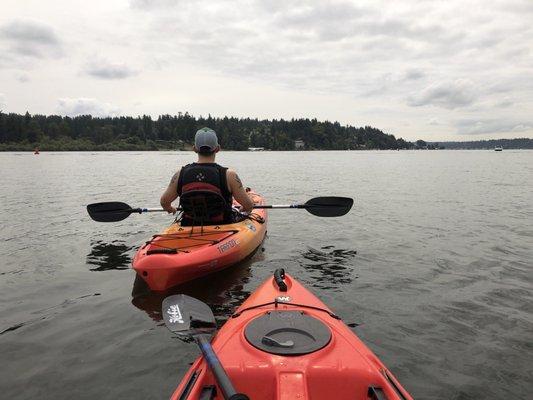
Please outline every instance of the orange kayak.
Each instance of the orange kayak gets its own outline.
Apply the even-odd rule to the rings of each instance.
[[[253,400],[412,400],[412,398],[388,369],[368,347],[323,303],[293,278],[280,269],[260,286],[238,309],[213,338],[212,347],[236,391]],[[171,400],[219,399],[220,388],[204,358],[200,357],[193,364],[172,396]]]
[[[174,223],[160,234],[155,235],[138,250],[133,260],[133,268],[146,282],[152,291],[163,291],[169,288],[221,270],[237,263],[253,254],[263,241],[266,233],[267,225],[267,214],[265,209],[256,209],[249,218],[237,223],[223,225],[197,226],[182,226],[178,223]],[[254,192],[250,192],[255,204],[260,205],[265,204],[263,198]]]

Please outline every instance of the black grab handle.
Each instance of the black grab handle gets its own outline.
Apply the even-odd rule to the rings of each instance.
[[[177,249],[167,248],[163,248],[159,249],[153,249],[147,250],[146,255],[159,254],[177,254]]]
[[[371,400],[388,400],[382,388],[371,386],[370,386],[368,390],[368,398],[369,396]]]
[[[274,279],[280,291],[285,292],[287,291],[287,286],[285,282],[284,281],[285,276],[285,272],[283,268],[280,268],[275,270],[274,275]]]

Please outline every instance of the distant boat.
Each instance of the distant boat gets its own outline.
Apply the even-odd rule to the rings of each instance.
[[[494,149],[494,151],[503,151],[503,147],[499,146],[496,146]]]
[[[251,151],[263,151],[266,149],[263,147],[249,147],[248,150]]]

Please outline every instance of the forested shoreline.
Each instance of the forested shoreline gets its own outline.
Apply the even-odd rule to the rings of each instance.
[[[293,150],[299,146],[295,142],[299,142],[303,149],[310,150],[398,149],[412,149],[414,144],[369,126],[362,127],[344,126],[337,122],[319,121],[315,119],[267,120],[228,117],[220,118],[206,117],[195,117],[187,113],[178,113],[178,115],[162,115],[154,120],[150,116],[126,117],[94,117],[87,115],[72,117],[53,115],[49,116],[0,112],[0,151],[27,151],[36,148],[46,151],[141,150],[172,150],[189,148],[197,129],[207,126],[217,131],[222,148],[229,150],[246,150],[250,147],[260,147],[271,150]]]
[[[369,126],[362,127],[344,126],[338,122],[322,121],[315,119],[265,120],[229,117],[220,118],[206,117],[195,117],[187,113],[179,113],[175,115],[161,115],[155,120],[146,115],[135,117],[95,117],[88,115],[74,117],[51,115],[4,113],[0,111],[0,151],[31,151],[37,148],[43,151],[74,151],[183,150],[190,149],[197,129],[208,125],[217,132],[222,148],[229,150],[246,150],[251,147],[262,148],[269,150],[367,150],[378,149],[382,150],[411,149],[489,149],[500,146],[506,149],[533,149],[533,139],[525,138],[453,142],[427,142],[420,140],[413,143]]]

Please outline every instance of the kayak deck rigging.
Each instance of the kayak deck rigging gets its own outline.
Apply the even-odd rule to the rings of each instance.
[[[277,298],[273,301],[256,305],[245,308],[241,310],[241,308],[230,317],[232,318],[236,318],[240,316],[243,312],[263,307],[271,305],[274,305],[275,309],[277,309],[278,305],[291,306],[310,309],[327,313],[331,317],[338,320],[341,320],[341,317],[326,309],[309,305],[290,302],[281,301]]]
[[[207,245],[213,245],[218,243],[239,232],[238,230],[231,229],[233,230],[219,230],[215,232],[201,232],[194,234],[191,232],[178,233],[174,234],[159,234],[153,235],[151,240],[147,241],[143,247],[144,248],[149,245],[152,246],[157,247],[163,250],[174,250],[174,253],[181,252],[188,253],[190,248]],[[171,244],[177,241],[183,242],[185,240],[186,244],[178,246]],[[164,253],[151,248],[149,255],[150,254]],[[215,238],[209,239],[210,236],[218,236]],[[183,230],[183,228],[179,228],[178,230]]]
[[[156,254],[175,254],[179,252],[188,253],[189,249],[205,245],[215,245],[235,234],[239,232],[238,228],[226,230],[220,228],[225,225],[201,225],[199,233],[193,230],[199,227],[197,224],[192,226],[181,226],[177,229],[178,233],[165,233],[153,235],[151,239],[144,244],[143,249],[148,246],[158,247],[158,249],[151,249],[147,251],[147,255]],[[239,222],[249,220],[264,224],[265,220],[262,216],[256,213],[251,213]],[[186,244],[175,246],[175,241],[186,241]],[[177,217],[174,223],[179,223],[181,219]],[[208,231],[203,228],[213,229]],[[213,236],[217,236],[214,238],[209,238]],[[169,244],[174,243],[174,245]]]

